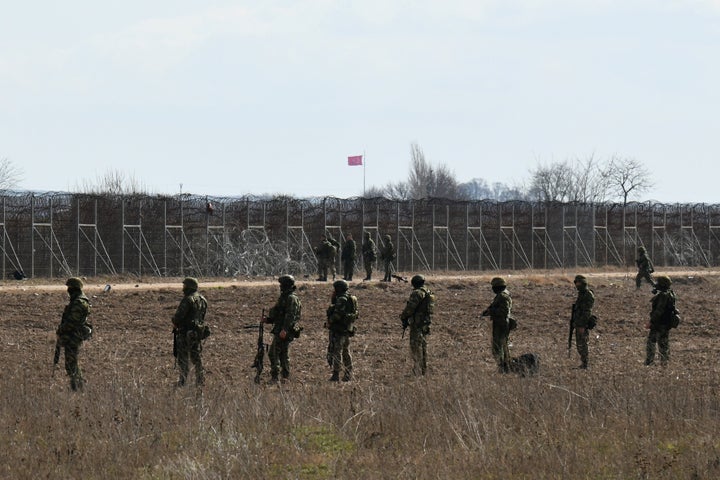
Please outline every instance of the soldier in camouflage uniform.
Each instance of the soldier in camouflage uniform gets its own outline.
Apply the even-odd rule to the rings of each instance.
[[[652,262],[646,253],[646,249],[642,246],[638,248],[638,258],[636,259],[636,263],[638,268],[638,272],[636,276],[636,289],[640,289],[642,280],[645,279],[649,284],[654,285],[654,282],[651,275],[654,271],[654,268]]]
[[[352,359],[349,351],[350,339],[354,334],[355,330],[354,323],[358,317],[357,298],[348,293],[348,283],[344,280],[338,280],[333,283],[334,292],[333,301],[327,311],[327,326],[330,331],[330,345],[329,354],[332,370],[330,381],[339,381],[341,367],[343,371],[342,381],[350,381],[352,372]]]
[[[390,235],[385,235],[382,248],[381,247],[380,258],[383,262],[384,268],[384,277],[383,281],[389,282],[392,280],[393,264],[392,262],[395,260],[396,256],[395,248]]]
[[[337,254],[340,248],[340,243],[329,234],[327,236],[327,241],[330,243],[331,247],[328,251],[328,259],[327,263],[329,272],[333,281],[336,279],[337,259]]]
[[[90,304],[88,299],[82,291],[83,284],[80,278],[72,277],[66,281],[67,290],[70,300],[63,312],[61,322],[57,329],[57,346],[64,348],[65,364],[65,369],[70,381],[70,386],[73,391],[82,390],[84,386],[84,379],[78,361],[79,352],[83,341],[89,339],[93,331],[87,320],[90,310]]]
[[[317,281],[327,281],[329,271],[334,261],[335,256],[333,251],[335,248],[324,234],[321,238],[321,243],[315,249],[318,265],[318,276]],[[332,271],[334,272],[334,266]]]
[[[574,317],[574,322],[577,350],[580,356],[581,364],[578,368],[583,369],[587,369],[589,352],[588,347],[589,331],[588,327],[591,323],[592,311],[595,299],[593,291],[589,289],[586,277],[582,275],[576,275],[574,282],[578,295],[575,303],[573,307]]]
[[[655,288],[656,293],[651,301],[652,307],[650,315],[650,319],[646,326],[649,330],[646,345],[646,356],[645,365],[649,365],[653,364],[655,356],[655,345],[657,344],[659,350],[661,365],[665,366],[669,360],[669,334],[671,327],[671,316],[675,309],[675,305],[676,297],[674,291],[670,288],[671,284],[671,279],[667,276],[658,276]]]
[[[278,381],[278,375],[281,371],[283,380],[290,377],[289,344],[299,335],[300,329],[298,322],[300,321],[302,305],[300,300],[295,293],[296,288],[294,276],[288,275],[282,275],[278,280],[280,287],[280,295],[276,303],[270,310],[266,319],[266,323],[270,323],[274,325],[271,331],[273,338],[268,354],[271,366],[271,377],[273,382]]]
[[[363,279],[367,281],[371,280],[373,265],[377,258],[377,251],[375,243],[372,239],[370,232],[366,231],[363,236],[364,236],[364,240],[362,244],[362,252],[364,268],[366,272],[366,277]]]
[[[355,266],[356,254],[356,243],[351,234],[348,234],[342,249],[341,258],[343,265],[343,279],[347,281],[352,281]]]
[[[183,297],[172,319],[175,346],[174,351],[180,372],[177,387],[185,386],[189,370],[190,360],[195,368],[196,384],[200,388],[204,383],[204,371],[202,359],[202,342],[209,334],[209,329],[204,322],[207,311],[207,301],[204,296],[198,293],[198,282],[196,278],[188,277],[183,280]]]
[[[500,277],[496,277],[491,280],[491,287],[495,296],[489,307],[482,312],[482,316],[489,316],[492,322],[492,353],[498,367],[498,371],[502,373],[508,373],[510,358],[508,343],[510,329],[509,318],[511,316],[512,304],[512,300],[507,288],[506,281]]]
[[[411,278],[411,283],[413,290],[400,317],[404,329],[410,326],[410,348],[413,361],[413,374],[417,376],[421,375],[425,375],[427,366],[427,342],[426,338],[430,333],[430,328],[435,304],[434,295],[425,285],[425,278],[421,275],[416,275]]]

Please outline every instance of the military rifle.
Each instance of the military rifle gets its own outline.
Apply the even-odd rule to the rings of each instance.
[[[258,329],[257,350],[255,358],[251,368],[256,368],[256,373],[254,381],[256,383],[260,383],[260,376],[263,370],[264,366],[264,358],[267,346],[264,342],[264,324],[266,320],[265,314],[263,309],[261,314],[261,318],[259,324]]]
[[[60,338],[58,337],[57,337],[54,351],[53,362],[53,367],[52,376],[54,377],[55,372],[57,364],[59,363],[60,354],[61,350]]]
[[[572,304],[571,311],[571,315],[569,324],[568,345],[567,356],[570,357],[571,350],[572,346],[572,338],[575,327],[576,308],[576,304]]]
[[[401,281],[405,283],[408,283],[408,281],[406,277],[401,276],[397,274],[391,274],[391,277],[397,279],[395,280]]]
[[[175,362],[174,367],[175,369],[177,366],[178,344],[177,337],[178,331],[177,333],[177,328],[173,328],[172,332],[173,336],[173,357],[175,358]]]

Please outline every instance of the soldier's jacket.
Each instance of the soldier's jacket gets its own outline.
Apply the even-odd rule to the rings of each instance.
[[[592,315],[592,311],[594,304],[594,292],[585,286],[578,290],[578,296],[575,305],[575,326],[578,327],[583,328],[587,326]]]
[[[395,260],[395,250],[394,246],[392,242],[385,242],[384,246],[382,247],[380,256],[381,260],[387,261],[391,261]]]
[[[302,307],[300,299],[295,294],[293,290],[282,291],[276,303],[270,310],[267,317],[272,322],[273,326],[271,333],[278,334],[283,330],[290,333],[294,331],[296,324],[300,320]],[[290,335],[288,340],[292,339],[292,335]]]
[[[315,250],[316,255],[320,259],[331,259],[335,257],[337,249],[330,241],[324,240]]]
[[[512,299],[507,289],[497,293],[487,310],[488,315],[494,320],[506,319],[510,316],[512,307]]]
[[[651,261],[645,253],[641,253],[636,261],[639,272],[644,273],[654,273],[654,268]]]
[[[329,307],[327,312],[328,318],[328,327],[332,332],[344,335],[353,333],[354,329],[354,323],[358,316],[357,302],[357,298],[346,292],[336,296],[333,304]]]
[[[342,250],[341,259],[344,260],[354,260],[356,256],[356,242],[353,240],[349,240],[345,242]]]
[[[368,238],[363,242],[362,247],[362,253],[365,260],[374,261],[377,257],[377,251],[375,243],[372,239]]]
[[[431,325],[432,316],[434,309],[434,297],[431,291],[424,286],[413,290],[407,302],[405,307],[400,316],[403,321],[408,320],[411,327],[422,327]]]
[[[660,291],[651,299],[652,309],[650,315],[650,323],[652,327],[670,327],[671,316],[675,305],[676,297],[672,289],[665,291]]]
[[[64,309],[61,321],[56,333],[60,337],[62,341],[81,342],[85,337],[85,333],[88,326],[87,322],[87,318],[90,312],[90,305],[89,300],[83,293],[77,293],[71,297],[69,303]]]
[[[185,332],[198,329],[204,324],[204,320],[207,310],[207,300],[196,291],[188,295],[185,295],[181,301],[172,320],[174,327],[181,332]]]

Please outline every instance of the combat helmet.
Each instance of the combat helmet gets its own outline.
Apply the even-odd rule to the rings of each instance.
[[[672,283],[670,278],[669,277],[665,275],[661,275],[661,276],[656,277],[656,288],[663,290],[666,290],[670,288],[671,284]]]
[[[504,278],[500,277],[496,277],[491,280],[491,287],[505,287],[508,285],[507,284]]]
[[[77,277],[70,277],[72,278],[68,278],[65,284],[68,288],[73,288],[75,289],[82,290],[83,286],[83,283],[81,279]]]
[[[423,275],[417,274],[418,275],[414,275],[411,279],[411,283],[413,287],[418,288],[424,285],[425,281],[425,277]]]
[[[574,283],[587,284],[587,279],[584,275],[580,275],[580,274],[575,276],[573,284]]]
[[[286,274],[279,277],[278,281],[282,289],[286,289],[294,286],[295,284],[295,280],[293,276],[288,274]]]
[[[344,292],[348,290],[349,286],[347,282],[347,281],[340,279],[341,280],[337,280],[333,283],[333,287],[335,291]]]
[[[184,288],[185,288],[193,290],[197,290],[199,285],[197,279],[192,277],[187,277],[182,281]]]
[[[641,253],[645,253],[646,251],[645,247],[641,246],[639,247],[638,248],[638,252]]]

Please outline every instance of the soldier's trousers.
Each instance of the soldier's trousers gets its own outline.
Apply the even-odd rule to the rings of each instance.
[[[277,378],[279,372],[281,372],[283,377],[286,378],[290,375],[289,346],[292,340],[284,340],[280,339],[279,334],[274,334],[273,339],[268,352],[271,368],[271,374],[272,378]]]
[[[366,279],[371,279],[371,277],[373,269],[373,262],[372,260],[364,259],[364,268],[366,272]]]
[[[640,289],[642,281],[644,278],[650,285],[654,285],[654,282],[650,273],[646,271],[639,271],[637,275],[635,280],[636,282],[636,288]]]
[[[492,318],[492,353],[499,369],[505,372],[508,371],[510,357],[508,344],[509,330],[509,324],[507,318]]]
[[[350,340],[350,336],[331,332],[330,349],[330,355],[333,373],[339,374],[342,370],[344,375],[348,376],[352,371],[352,358],[349,351]]]
[[[182,386],[185,384],[189,373],[189,365],[191,361],[195,369],[196,381],[196,385],[203,385],[204,381],[204,370],[202,360],[202,343],[197,332],[193,331],[177,332],[177,361],[180,372],[178,384]]]
[[[657,345],[659,351],[661,363],[666,364],[669,360],[669,328],[662,326],[657,326],[659,327],[652,326],[648,335],[646,345],[646,359],[645,363],[648,365],[654,362],[655,354]]]
[[[65,340],[61,343],[64,348],[65,365],[65,369],[70,381],[70,385],[73,390],[83,389],[84,381],[82,374],[82,371],[78,363],[79,352],[82,341],[77,341]]]
[[[426,337],[421,327],[416,327],[410,326],[410,347],[413,364],[413,374],[417,376],[421,375],[425,375],[427,364],[427,344]]]
[[[392,275],[393,268],[392,261],[384,261],[384,281],[391,281],[392,279],[391,275]]]
[[[589,355],[588,338],[589,340],[589,330],[584,327],[576,327],[575,330],[576,343],[576,347],[581,359],[582,365],[587,366]]]
[[[349,281],[352,280],[353,275],[354,271],[354,261],[352,260],[345,260],[343,264],[343,271],[344,279]]]
[[[318,280],[323,280],[323,281],[327,280],[328,274],[329,265],[327,261],[328,260],[320,259],[318,261]]]

